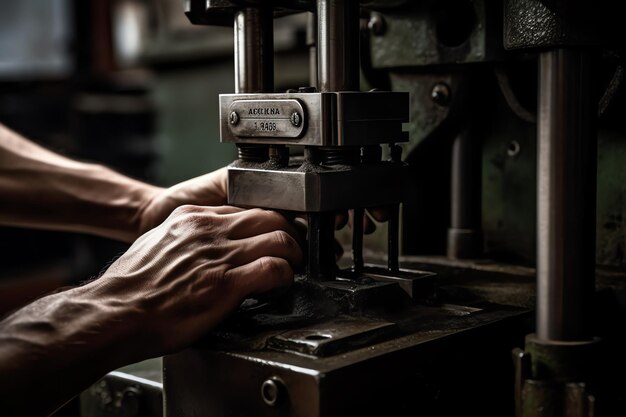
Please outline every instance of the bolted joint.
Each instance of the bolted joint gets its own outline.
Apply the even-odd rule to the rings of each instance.
[[[238,113],[233,111],[233,112],[230,113],[229,120],[231,125],[236,125],[239,123],[240,119]]]
[[[261,386],[261,396],[265,404],[271,407],[275,407],[279,405],[284,401],[287,394],[286,388],[283,381],[277,377],[271,377],[263,382]]]

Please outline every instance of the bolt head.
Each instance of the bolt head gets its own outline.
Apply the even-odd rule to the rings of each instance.
[[[442,82],[435,84],[431,92],[431,98],[433,102],[440,106],[446,106],[450,103],[451,97],[451,92],[450,87],[446,84]]]
[[[261,395],[264,402],[269,406],[273,407],[278,405],[282,400],[285,393],[285,387],[283,383],[278,377],[273,377],[263,382],[261,389]]]
[[[291,114],[290,120],[293,126],[298,127],[301,125],[302,121],[302,116],[297,112],[295,112]]]
[[[230,124],[232,125],[236,125],[238,124],[240,119],[239,120],[239,116],[236,112],[232,111],[230,115]]]
[[[372,33],[373,35],[378,36],[383,36],[386,30],[386,23],[382,15],[376,12],[372,13],[369,21],[368,22],[368,28]]]

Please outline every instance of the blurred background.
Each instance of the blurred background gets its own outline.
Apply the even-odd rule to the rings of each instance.
[[[182,0],[0,0],[0,122],[30,139],[62,154],[82,160],[103,163],[131,177],[165,186],[214,170],[231,162],[236,156],[235,147],[219,144],[218,93],[233,93],[233,28],[192,26],[184,16]],[[5,311],[60,286],[78,283],[98,275],[107,263],[126,248],[125,244],[91,236],[0,227],[0,306]],[[306,46],[306,14],[281,18],[275,22],[276,85],[277,91],[308,84],[308,50]]]

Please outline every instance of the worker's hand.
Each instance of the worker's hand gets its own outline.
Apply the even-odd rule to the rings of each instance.
[[[293,268],[301,262],[303,257],[295,228],[287,219],[277,212],[258,209],[246,210],[228,206],[214,207],[183,206],[178,208],[160,225],[140,237],[127,252],[112,264],[100,279],[82,287],[95,301],[111,308],[126,308],[138,323],[137,339],[127,344],[139,343],[141,349],[152,355],[160,355],[175,351],[189,344],[220,322],[229,313],[238,307],[243,300],[251,295],[290,285],[294,276]]]
[[[213,206],[221,206],[227,204],[227,168],[222,168],[211,173],[185,181],[166,189],[162,189],[152,194],[140,213],[139,232],[140,235],[155,227],[165,220],[177,207],[184,205]]]

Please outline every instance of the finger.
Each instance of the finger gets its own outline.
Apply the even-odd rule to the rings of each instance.
[[[383,206],[381,207],[375,207],[367,209],[368,213],[377,221],[381,222],[385,222],[389,220],[390,214],[390,207],[387,207]]]
[[[299,239],[298,234],[295,228],[286,218],[276,211],[257,209],[252,209],[239,213],[232,214],[231,224],[229,228],[228,237],[233,240],[249,238],[250,237],[267,233],[278,230],[283,230],[290,234],[295,239]]]
[[[238,213],[245,211],[246,209],[241,208],[232,206],[216,206],[211,208],[212,211],[218,214],[224,215]]]
[[[275,257],[285,259],[294,267],[302,263],[303,257],[302,249],[296,240],[286,232],[281,230],[275,231],[244,239],[233,241],[232,244],[236,245],[236,249],[230,252],[228,262],[232,265],[239,266],[247,264],[263,257]]]
[[[232,279],[234,283],[234,287],[242,299],[254,295],[262,294],[274,289],[289,286],[293,281],[294,273],[288,261],[284,259],[275,257],[263,257],[252,262],[227,271],[226,276],[227,279]]]

